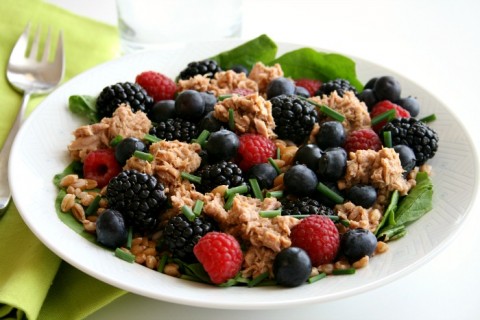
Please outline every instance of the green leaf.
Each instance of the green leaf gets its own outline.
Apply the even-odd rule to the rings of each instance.
[[[96,97],[85,95],[71,95],[68,102],[70,111],[74,113],[87,118],[93,123],[100,121],[97,116],[96,103]]]
[[[282,66],[285,76],[295,79],[307,78],[320,80],[324,82],[338,78],[347,79],[360,92],[363,88],[362,83],[357,79],[355,62],[349,58],[340,54],[319,52],[311,48],[301,48],[286,53],[269,63],[270,66],[277,62]]]
[[[60,182],[63,178],[64,177],[70,174],[76,174],[81,175],[83,172],[83,164],[79,161],[73,161],[60,173],[56,174],[53,179],[53,183],[59,188],[60,188]]]
[[[396,190],[392,193],[389,204],[376,230],[374,234],[378,235],[380,230],[384,227],[386,222],[388,221],[388,225],[390,225],[393,220],[393,223],[395,219],[390,217],[390,215],[394,217],[398,202],[399,198],[399,194],[398,190]]]
[[[223,70],[227,70],[235,65],[240,64],[250,69],[251,69],[254,64],[258,62],[262,62],[266,64],[276,58],[277,50],[277,46],[275,42],[266,35],[260,35],[260,36],[230,50],[218,54],[210,58],[217,62]]]

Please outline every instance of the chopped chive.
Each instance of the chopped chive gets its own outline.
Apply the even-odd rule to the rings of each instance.
[[[268,159],[269,163],[273,166],[277,173],[278,174],[282,173],[281,172],[280,168],[278,166],[274,160],[275,159],[269,158]]]
[[[143,151],[136,150],[133,155],[138,158],[142,160],[148,161],[149,162],[153,161],[154,157],[152,154],[145,152],[141,152]]]
[[[232,97],[232,94],[228,94],[224,95],[220,95],[218,98],[218,101],[222,101],[224,100]]]
[[[280,148],[277,148],[276,151],[276,159],[281,159],[281,152]]]
[[[308,283],[313,283],[318,281],[326,277],[327,275],[326,273],[322,272],[315,276],[308,278]]]
[[[238,282],[234,279],[233,278],[228,280],[227,281],[220,284],[218,284],[218,286],[223,287],[228,287],[235,286]]]
[[[116,248],[115,252],[115,256],[125,261],[132,263],[135,261],[135,255],[132,254],[123,250],[120,248]]]
[[[182,212],[186,218],[190,221],[194,221],[196,217],[195,213],[193,211],[189,206],[183,205],[181,209]]]
[[[204,202],[201,200],[196,200],[196,201],[193,208],[193,213],[197,216],[199,216],[201,213],[203,209]]]
[[[133,234],[133,230],[131,226],[130,226],[128,230],[127,239],[126,247],[129,249],[131,249]]]
[[[239,186],[227,189],[224,196],[227,198],[231,196],[229,195],[236,194],[241,194],[245,193],[249,191],[249,189],[247,185],[241,185]]]
[[[324,195],[337,204],[340,204],[344,202],[344,198],[340,195],[321,182],[320,181],[317,185],[317,189],[320,193]]]
[[[203,147],[206,141],[210,134],[211,133],[207,130],[203,130],[200,134],[196,139],[192,140],[192,142],[196,142],[197,143],[201,146]]]
[[[163,254],[159,262],[159,264],[157,268],[157,271],[163,273],[164,269],[168,259],[168,255],[167,254]]]
[[[123,140],[123,137],[121,135],[117,135],[117,136],[113,138],[110,142],[110,146],[113,147],[115,147],[119,142]]]
[[[88,207],[85,212],[86,216],[88,216],[94,214],[97,210],[99,206],[99,203],[101,199],[101,196],[99,195],[97,195]]]
[[[281,215],[281,209],[276,209],[278,210],[267,210],[261,211],[259,212],[259,216],[265,218],[273,218]]]
[[[349,226],[350,228],[350,221],[348,220],[343,219],[339,221],[341,222],[340,223],[344,226],[348,228]]]
[[[383,139],[385,147],[390,148],[392,148],[392,139],[391,132],[389,131],[384,131],[383,134]]]
[[[419,120],[423,122],[426,123],[432,122],[436,120],[436,116],[435,114],[432,114],[430,115],[422,118]]]
[[[355,268],[349,268],[345,269],[334,269],[332,272],[333,275],[346,275],[355,274],[356,270]]]
[[[283,196],[283,191],[270,191],[266,193],[266,197],[282,198]]]
[[[299,96],[296,96],[301,99],[306,101],[319,108],[320,112],[324,113],[326,115],[337,121],[342,122],[345,120],[345,116],[335,110],[331,108],[326,105],[323,105],[316,102],[307,98]]]
[[[377,124],[384,120],[390,121],[391,120],[396,116],[396,111],[395,109],[391,109],[389,110],[384,112],[371,119],[371,124],[372,126]]]
[[[265,272],[252,279],[248,284],[248,287],[253,287],[257,285],[264,280],[268,278],[269,274],[268,272],[269,271]]]
[[[143,138],[145,140],[151,143],[155,143],[160,141],[163,140],[153,135],[149,134],[145,134]]]
[[[234,111],[233,109],[229,109],[229,127],[231,131],[234,131],[235,129]]]
[[[254,197],[263,201],[264,198],[260,187],[258,182],[257,179],[253,178],[248,180],[250,181],[249,182],[251,187],[253,191]]]
[[[186,172],[181,172],[181,176],[182,178],[194,183],[201,184],[201,177],[196,176]]]
[[[229,195],[224,205],[224,209],[226,210],[230,210],[233,204],[234,199],[236,195],[236,193],[233,193]]]

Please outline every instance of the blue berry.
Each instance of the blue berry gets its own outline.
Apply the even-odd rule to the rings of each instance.
[[[122,140],[116,145],[115,150],[115,159],[123,166],[129,158],[132,157],[135,151],[146,151],[147,149],[145,143],[137,138],[133,137],[129,137]]]
[[[399,155],[402,167],[405,171],[406,175],[408,173],[415,167],[416,163],[416,157],[414,152],[409,146],[401,144],[397,145],[396,144],[393,148]]]
[[[291,80],[283,77],[279,77],[272,80],[268,85],[266,91],[267,95],[267,99],[270,99],[274,97],[279,96],[283,94],[288,95],[293,95],[295,92],[295,83]]]
[[[246,175],[248,179],[255,178],[259,184],[260,188],[265,189],[270,189],[273,185],[274,180],[278,174],[274,167],[269,163],[263,163],[252,166],[248,171]]]
[[[320,158],[323,151],[315,144],[305,144],[300,147],[296,152],[292,163],[299,164],[303,164],[307,166],[310,170],[316,171],[318,167],[318,162]]]
[[[237,153],[239,146],[239,139],[237,135],[231,131],[225,129],[221,129],[221,130],[211,133],[205,145],[205,150],[207,151],[209,160],[219,161],[222,160],[228,161],[235,157]]]
[[[205,109],[205,101],[202,95],[198,91],[192,90],[185,90],[178,95],[175,101],[175,108],[176,114],[180,117],[184,119],[191,120],[199,120],[204,113]]]
[[[411,117],[417,117],[420,111],[420,104],[416,98],[409,96],[408,97],[399,99],[395,103],[399,105],[403,108],[409,112]]]
[[[175,101],[173,100],[161,100],[154,104],[148,114],[148,117],[152,122],[157,123],[168,120],[169,119],[174,117],[175,115]]]
[[[109,248],[115,248],[123,245],[127,240],[128,234],[122,214],[118,211],[111,209],[107,209],[99,216],[96,222],[96,230],[97,242]]]
[[[343,148],[337,147],[327,149],[323,152],[319,160],[318,165],[318,173],[324,178],[328,180],[334,181],[340,179],[345,173],[347,161],[347,153]]]
[[[328,122],[321,123],[319,131],[316,136],[316,141],[318,146],[322,149],[337,147],[341,147],[344,145],[346,138],[346,134],[343,126],[340,122],[336,121],[326,121]]]
[[[375,202],[377,198],[377,192],[373,186],[369,185],[358,184],[351,187],[347,192],[347,198],[353,203],[358,206],[362,206],[364,208],[368,208],[372,207]]]
[[[212,111],[206,114],[200,121],[198,125],[199,132],[202,132],[203,130],[207,130],[210,132],[214,132],[218,131],[223,128],[226,127],[226,123],[221,122],[221,121],[214,117],[214,112]]]
[[[285,190],[290,193],[295,195],[302,196],[307,196],[311,195],[315,192],[318,181],[317,177],[314,172],[306,166],[301,164],[297,164],[288,169],[284,176],[284,182]]]
[[[376,80],[373,88],[375,95],[379,101],[386,100],[392,101],[396,101],[400,98],[401,90],[401,86],[398,80],[391,76],[382,76]]]
[[[362,92],[357,95],[357,98],[361,101],[363,102],[367,105],[369,112],[378,101],[372,89],[364,89]]]
[[[237,73],[242,73],[242,72],[246,74],[248,77],[249,71],[245,66],[238,64],[233,66],[229,69],[232,70]]]
[[[217,102],[217,98],[216,97],[213,93],[207,92],[200,92],[200,94],[204,100],[205,106],[204,114],[206,114],[214,110],[214,106],[215,106]]]
[[[372,256],[374,252],[377,245],[377,240],[375,236],[370,230],[364,229],[359,228],[357,229],[352,229],[348,231],[342,236],[340,245],[341,251],[345,257],[349,260],[350,263],[356,262],[365,256]]]
[[[300,86],[296,86],[295,89],[294,94],[298,96],[301,96],[305,98],[309,98],[310,96],[310,95],[309,91],[305,88]]]
[[[275,258],[273,265],[273,271],[277,284],[288,287],[296,287],[302,285],[310,277],[312,266],[311,261],[307,253],[303,249],[296,247],[289,247],[279,252]]]

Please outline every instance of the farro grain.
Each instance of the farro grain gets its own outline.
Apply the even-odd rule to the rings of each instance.
[[[388,244],[382,241],[378,241],[377,244],[375,251],[375,254],[380,254],[385,252],[389,250],[389,248]]]
[[[146,266],[147,267],[151,269],[156,269],[157,267],[158,262],[155,256],[149,255],[147,255],[145,264]]]
[[[83,190],[85,189],[87,185],[87,181],[84,179],[79,179],[70,185],[74,186],[73,187],[82,189]]]
[[[146,260],[146,255],[142,253],[141,254],[135,255],[135,262],[137,262],[139,264],[144,264]]]
[[[70,174],[68,175],[67,175],[61,179],[60,184],[61,187],[67,187],[71,185],[77,181],[78,179],[78,175],[74,174]]]
[[[90,179],[85,179],[86,181],[86,189],[92,189],[96,188],[98,184],[97,181]]]
[[[86,219],[82,221],[85,231],[86,231],[93,234],[94,233],[96,232],[96,223],[87,219]]]
[[[74,187],[70,185],[70,186],[67,187],[66,192],[69,194],[75,194],[75,189]]]
[[[66,194],[61,203],[61,208],[62,212],[69,212],[73,207],[75,203],[75,195],[71,194]]]
[[[318,267],[319,271],[319,272],[323,272],[327,274],[332,274],[332,273],[334,269],[334,265],[330,263],[321,265]]]
[[[335,261],[334,268],[337,269],[342,269],[340,270],[347,269],[348,269],[352,266],[345,260],[340,260],[336,262]]]
[[[366,255],[364,257],[357,261],[352,264],[352,265],[355,269],[359,269],[367,266],[369,262],[369,257],[370,256]]]
[[[71,210],[73,215],[78,221],[83,222],[85,219],[85,213],[84,209],[82,205],[78,203],[75,203]]]
[[[164,269],[164,273],[168,275],[176,277],[180,277],[181,275],[181,273],[179,271],[179,267],[177,264],[173,263],[169,263],[165,265]]]

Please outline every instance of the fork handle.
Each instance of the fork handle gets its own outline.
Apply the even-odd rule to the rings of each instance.
[[[0,217],[6,212],[11,199],[11,193],[9,185],[8,172],[8,162],[11,148],[15,137],[17,133],[21,126],[27,105],[31,94],[27,92],[23,95],[22,103],[14,123],[2,148],[0,152]]]

